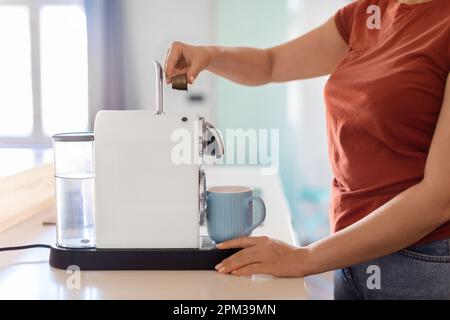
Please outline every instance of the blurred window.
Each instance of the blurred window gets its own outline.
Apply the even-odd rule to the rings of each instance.
[[[24,6],[0,6],[0,41],[1,45],[0,58],[0,136],[28,136],[32,133],[33,121],[33,108],[31,66],[30,20],[30,16],[28,8]]]
[[[16,145],[49,144],[51,135],[58,132],[77,131],[86,131],[88,123],[87,31],[83,0],[0,0],[0,137],[0,145],[7,146]]]

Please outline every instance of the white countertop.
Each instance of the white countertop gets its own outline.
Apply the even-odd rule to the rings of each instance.
[[[71,275],[62,270],[51,268],[48,263],[48,249],[34,249],[14,252],[0,252],[0,299],[303,299],[307,297],[303,278],[275,278],[264,276],[240,277],[219,274],[214,271],[81,271],[81,289],[70,289],[66,284]],[[256,229],[253,235],[265,235],[279,239],[292,244],[296,243],[290,220],[289,208],[283,193],[280,180],[277,175],[265,176],[260,174],[260,167],[224,167],[216,166],[205,168],[208,186],[237,184],[251,186],[259,190],[267,205],[267,216],[263,226]],[[55,240],[55,227],[42,225],[43,221],[55,212],[44,212],[27,221],[0,233],[0,246],[7,246],[37,243],[53,244]]]

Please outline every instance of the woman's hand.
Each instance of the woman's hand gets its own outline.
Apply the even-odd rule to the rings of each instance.
[[[172,77],[177,75],[186,73],[189,84],[192,84],[197,77],[199,73],[208,67],[212,60],[213,52],[213,48],[204,46],[194,46],[179,42],[173,42],[170,48],[167,52],[164,68],[165,70],[165,74],[167,85],[171,82]]]
[[[307,275],[308,248],[295,247],[278,240],[271,239],[267,237],[243,237],[223,242],[217,246],[219,249],[242,248],[244,249],[225,259],[215,267],[220,273],[230,273],[234,275],[247,276],[254,274],[267,274],[282,277],[302,277]]]

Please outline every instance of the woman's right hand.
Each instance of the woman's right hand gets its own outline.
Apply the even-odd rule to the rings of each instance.
[[[205,69],[210,65],[213,58],[212,48],[205,46],[195,46],[176,41],[172,43],[167,52],[164,69],[165,69],[165,75],[167,84],[171,83],[172,76],[173,77],[180,74],[186,74],[189,84],[193,84],[199,73]]]

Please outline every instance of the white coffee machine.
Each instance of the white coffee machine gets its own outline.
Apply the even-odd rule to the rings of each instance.
[[[223,142],[214,127],[201,117],[185,114],[165,114],[163,108],[163,77],[161,65],[155,61],[157,80],[156,78],[157,99],[155,111],[99,111],[95,121],[95,198],[96,244],[98,248],[199,248],[199,223],[201,219],[204,193],[199,182],[203,181],[201,166],[204,156],[211,156],[206,149],[211,135],[215,137],[215,156],[219,157],[223,156]]]
[[[206,210],[206,184],[202,164],[205,158],[221,158],[224,152],[223,142],[218,131],[204,118],[190,114],[165,114],[163,106],[163,73],[161,65],[155,60],[156,78],[156,107],[154,111],[146,110],[130,110],[100,111],[96,116],[94,129],[95,145],[95,248],[64,248],[56,246],[51,249],[50,264],[58,268],[66,268],[70,265],[78,265],[82,270],[99,269],[119,270],[124,269],[213,269],[216,264],[235,250],[218,250],[213,247],[204,248],[199,229],[205,220]]]

